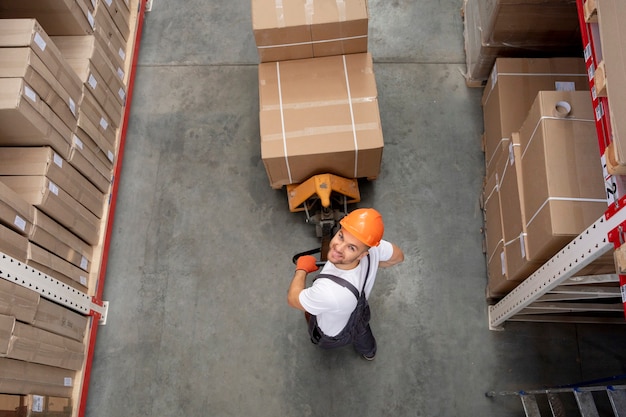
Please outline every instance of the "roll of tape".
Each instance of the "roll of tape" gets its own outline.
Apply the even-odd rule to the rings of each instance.
[[[554,115],[557,117],[564,118],[568,116],[571,112],[572,109],[570,103],[566,101],[560,101],[555,104],[554,111]]]

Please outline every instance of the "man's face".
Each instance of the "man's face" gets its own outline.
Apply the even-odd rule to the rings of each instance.
[[[348,232],[342,228],[335,235],[330,242],[329,249],[327,256],[327,260],[331,262],[340,269],[351,269],[357,266],[360,259],[367,255],[368,246],[361,242]]]

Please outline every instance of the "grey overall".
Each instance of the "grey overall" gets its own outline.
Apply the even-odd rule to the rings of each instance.
[[[364,290],[370,271],[370,258],[368,254],[367,258],[368,262],[366,276],[363,286],[360,292],[350,283],[342,278],[328,274],[319,274],[316,279],[323,278],[327,278],[348,289],[354,294],[358,301],[355,309],[352,313],[346,325],[338,335],[334,336],[326,336],[317,325],[317,321],[316,316],[311,315],[308,322],[308,328],[312,343],[323,349],[332,349],[352,344],[357,352],[369,356],[373,356],[376,352],[376,341],[371,330],[369,323],[371,314],[368,302],[366,298]]]

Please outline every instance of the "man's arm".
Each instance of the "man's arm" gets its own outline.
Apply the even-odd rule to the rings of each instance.
[[[392,243],[393,251],[392,255],[390,259],[386,261],[382,261],[379,263],[379,267],[389,267],[397,264],[403,262],[404,258],[404,255],[402,250],[396,245]]]
[[[292,307],[300,310],[305,311],[299,300],[299,293],[305,289],[307,272],[303,270],[299,269],[296,270],[290,286],[288,292],[288,304]]]

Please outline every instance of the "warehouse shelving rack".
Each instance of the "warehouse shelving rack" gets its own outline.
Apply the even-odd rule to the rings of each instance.
[[[615,274],[575,276],[584,268],[602,256],[620,247],[626,238],[626,181],[624,177],[609,174],[604,157],[605,151],[611,142],[612,134],[608,99],[596,93],[595,76],[602,54],[597,22],[587,19],[585,10],[592,9],[593,0],[576,0],[584,51],[584,57],[589,79],[591,96],[596,118],[596,128],[607,193],[608,207],[606,213],[506,296],[488,309],[489,329],[500,330],[506,321],[528,321],[625,324],[626,300],[626,276]],[[621,297],[621,303],[612,302]],[[621,317],[614,316],[622,312]]]
[[[87,293],[76,289],[12,258],[5,254],[0,253],[0,278],[7,280],[37,292],[43,297],[89,317],[89,321],[86,338],[86,358],[84,367],[77,375],[76,381],[73,381],[73,415],[81,417],[85,415],[86,404],[98,326],[106,324],[108,302],[102,300],[110,244],[111,238],[125,143],[130,113],[135,74],[146,7],[149,0],[130,0],[131,10],[136,10],[136,14],[131,14],[134,20],[131,24],[132,34],[126,52],[132,54],[125,69],[127,90],[125,107],[121,128],[120,126],[118,152],[115,162],[108,205],[101,230],[101,243],[98,248],[99,259],[94,288]]]

